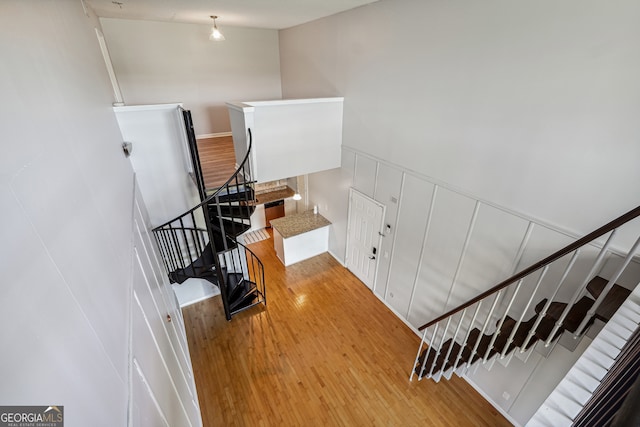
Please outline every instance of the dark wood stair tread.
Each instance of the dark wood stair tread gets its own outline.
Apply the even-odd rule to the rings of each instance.
[[[631,291],[615,283],[609,292],[602,302],[597,308],[595,314],[597,318],[605,322],[608,322],[616,311],[622,305],[629,295]],[[608,283],[607,279],[597,276],[591,280],[587,286],[587,290],[596,298],[598,298]]]
[[[470,359],[473,349],[478,344],[471,364],[485,357],[489,359],[498,353],[502,354],[508,342],[509,337],[517,324],[516,320],[507,316],[500,329],[491,349],[489,349],[494,334],[481,334],[478,328],[471,329],[460,358],[456,363],[462,345],[450,339],[443,344],[438,355],[436,349],[428,348],[421,353],[414,371],[419,374],[426,357],[424,376],[431,372],[438,372],[461,366]],[[527,350],[539,340],[547,340],[568,304],[560,302],[551,302],[544,317],[540,322],[527,346]],[[565,330],[575,333],[595,301],[591,298],[585,295],[571,307],[563,323],[554,336],[555,341]],[[535,307],[535,315],[528,320],[521,322],[505,354],[523,346],[531,329],[535,324],[548,300],[543,298]],[[610,292],[611,298],[607,297],[601,306],[603,312],[615,311],[624,301],[630,292],[616,284]],[[596,310],[596,316],[590,319],[587,328],[591,325],[598,314],[601,310]],[[435,359],[435,367],[432,367]]]
[[[248,282],[244,282],[248,284],[248,290],[238,298],[230,303],[230,311],[235,312],[247,307],[253,303],[258,297],[258,293],[255,284]]]
[[[562,326],[556,333],[554,340],[565,330],[574,333],[577,329],[593,304],[594,300],[584,295],[581,299],[572,306],[563,322]],[[560,317],[567,305],[566,303],[553,302],[549,307],[546,315],[541,321],[536,331],[536,336],[541,340],[547,340],[553,329],[557,321]],[[591,319],[587,327],[591,325],[594,319]]]

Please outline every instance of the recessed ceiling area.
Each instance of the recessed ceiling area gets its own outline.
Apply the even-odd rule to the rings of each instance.
[[[101,17],[142,20],[205,24],[211,24],[210,15],[218,15],[217,23],[220,27],[233,26],[272,29],[283,29],[298,25],[378,1],[376,0],[218,0],[214,1],[210,0],[83,0]]]

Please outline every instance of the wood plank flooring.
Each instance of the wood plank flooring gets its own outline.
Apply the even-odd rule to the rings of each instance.
[[[204,425],[209,426],[507,426],[512,425],[463,380],[457,377],[437,384],[429,380],[409,382],[408,378],[419,343],[418,337],[379,301],[370,290],[327,253],[285,268],[275,256],[272,238],[248,245],[265,263],[268,307],[257,307],[236,316],[229,323],[225,320],[219,296],[183,309],[192,361]]]
[[[235,171],[235,153],[233,145],[233,140],[231,136],[207,138],[197,140],[198,151],[202,168],[205,185],[207,189],[217,188],[221,186],[232,176]]]

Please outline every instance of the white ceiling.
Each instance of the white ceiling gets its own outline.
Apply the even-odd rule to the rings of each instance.
[[[222,29],[226,26],[235,26],[274,29],[284,29],[377,1],[378,0],[84,0],[89,4],[99,17],[158,21],[206,24],[212,24],[211,15],[218,15],[217,24]]]

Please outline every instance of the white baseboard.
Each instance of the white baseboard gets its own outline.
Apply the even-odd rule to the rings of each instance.
[[[422,338],[422,333],[416,328],[412,325],[401,315],[391,306],[385,301],[383,297],[379,295],[374,291],[372,291],[375,296],[391,311],[393,312],[396,317],[397,317],[419,337]]]
[[[328,253],[342,266],[346,268],[346,264],[333,252],[334,251],[328,250]]]
[[[217,133],[212,133],[206,134],[196,135],[196,139],[216,138],[217,137],[225,137],[232,136],[232,132],[221,132]]]

